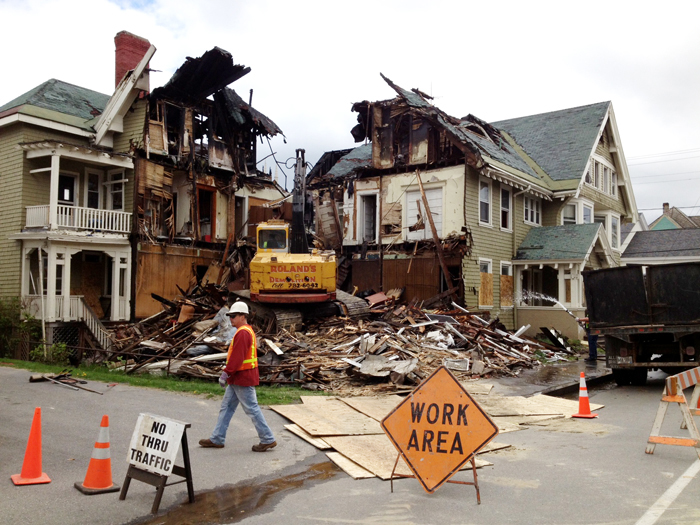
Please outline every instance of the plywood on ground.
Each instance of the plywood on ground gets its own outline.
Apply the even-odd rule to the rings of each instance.
[[[328,450],[332,448],[328,443],[321,438],[316,438],[310,435],[297,425],[295,424],[288,424],[283,426],[290,432],[303,439],[312,445],[321,450]]]
[[[503,443],[491,442],[485,446],[477,452],[477,455],[488,453],[504,449],[509,448],[513,445]]]
[[[380,422],[405,398],[397,395],[389,395],[387,396],[374,396],[343,398],[339,399],[354,409]]]
[[[379,435],[347,436],[333,436],[325,439],[335,450],[354,462],[373,473],[382,480],[389,480],[398,454],[396,449],[385,434]],[[396,469],[396,474],[407,475],[413,474],[401,458]],[[476,457],[475,461],[477,468],[493,464]],[[468,467],[471,468],[471,463],[467,463]]]
[[[492,384],[483,383],[477,382],[463,381],[459,383],[466,389],[469,394],[476,395],[486,395],[490,393],[493,388]]]
[[[295,423],[309,434],[315,437],[327,436],[350,435],[384,434],[378,422],[358,412],[344,403],[336,399],[331,399],[322,402],[297,405],[276,405],[269,407]]]
[[[512,416],[540,416],[561,415],[569,417],[578,411],[578,401],[568,400],[545,395],[538,395],[530,397],[489,395],[479,398],[478,403],[487,413],[493,417]],[[596,410],[601,408],[605,405],[591,404],[591,410]]]
[[[376,477],[373,473],[365,469],[345,456],[337,452],[327,452],[326,454],[329,459],[350,476],[354,479],[363,479]]]

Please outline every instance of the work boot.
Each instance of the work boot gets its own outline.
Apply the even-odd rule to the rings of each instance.
[[[276,441],[271,442],[273,443],[263,444],[265,443],[260,443],[252,446],[252,451],[259,452],[263,452],[273,448],[277,445]]]
[[[200,446],[206,448],[224,448],[225,444],[218,444],[213,442],[209,439],[202,439],[198,442]]]

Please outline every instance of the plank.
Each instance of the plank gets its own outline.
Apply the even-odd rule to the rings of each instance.
[[[287,424],[283,426],[290,432],[303,439],[312,445],[321,450],[328,450],[332,448],[326,441],[321,438],[316,438],[310,435],[297,425],[295,424]]]
[[[337,451],[383,480],[390,479],[398,452],[389,439],[384,433],[380,435],[348,436],[336,436],[325,438],[328,443]],[[396,474],[409,475],[413,474],[405,463],[402,458],[397,466]],[[490,462],[477,458],[475,460],[477,468],[492,465]],[[468,461],[469,469],[472,465]]]
[[[315,437],[326,436],[351,435],[384,434],[378,422],[358,412],[347,405],[336,399],[330,399],[322,403],[295,405],[272,405],[271,409],[295,423],[309,434]]]
[[[339,399],[359,412],[377,421],[381,422],[404,398],[397,395],[389,395],[385,396],[375,396],[344,398]]]
[[[365,469],[356,463],[341,454],[337,452],[327,452],[326,454],[329,459],[346,473],[354,479],[366,479],[376,477],[373,473]]]

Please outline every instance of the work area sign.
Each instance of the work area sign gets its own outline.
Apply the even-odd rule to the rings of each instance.
[[[180,445],[182,436],[187,424],[182,422],[165,418],[157,415],[140,413],[132,438],[128,454],[128,462],[135,467],[153,473],[167,476],[171,474]]]
[[[474,454],[498,434],[498,428],[447,368],[441,366],[423,382],[381,422],[382,427],[425,490],[430,494],[452,477]]]

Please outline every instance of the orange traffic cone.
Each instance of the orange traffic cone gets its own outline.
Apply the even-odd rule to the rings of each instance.
[[[572,417],[579,418],[594,418],[598,417],[598,414],[592,414],[590,408],[588,393],[586,385],[585,380],[584,372],[581,372],[580,377],[579,411],[577,414],[572,415]]]
[[[36,407],[27,445],[23,464],[21,474],[12,475],[11,480],[16,485],[24,485],[48,483],[51,481],[47,474],[42,472],[42,454],[41,431],[41,408]]]
[[[92,495],[119,491],[120,487],[112,482],[109,434],[109,423],[108,416],[104,415],[101,422],[100,431],[92,453],[87,472],[83,483],[77,482],[73,485],[85,495]]]

